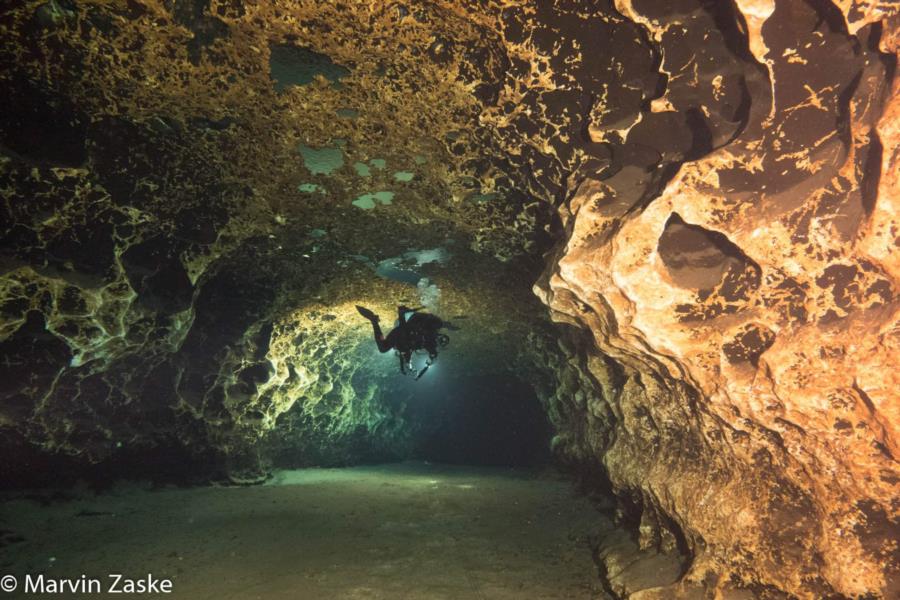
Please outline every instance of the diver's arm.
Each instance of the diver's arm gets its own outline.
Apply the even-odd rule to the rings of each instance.
[[[426,307],[411,308],[401,304],[398,308],[398,319],[401,326],[406,325],[408,318],[407,313],[416,313]]]
[[[404,305],[400,305],[398,308],[398,315],[402,321],[404,313],[409,312],[417,312],[425,309],[427,307],[423,306],[412,308],[408,307]]]

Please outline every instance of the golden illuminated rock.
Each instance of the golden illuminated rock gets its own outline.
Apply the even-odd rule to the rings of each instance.
[[[353,308],[364,303],[390,322],[399,303],[414,304],[440,291],[440,313],[461,325],[449,349],[461,360],[456,384],[484,380],[488,396],[509,399],[522,390],[498,385],[497,373],[530,384],[554,426],[553,450],[593,484],[610,485],[638,536],[599,541],[595,551],[610,592],[633,598],[712,597],[893,598],[900,595],[898,325],[900,268],[900,96],[895,75],[900,32],[897,3],[874,1],[738,0],[734,1],[442,0],[423,2],[21,0],[1,10],[0,36],[0,449],[20,458],[2,466],[19,477],[48,457],[64,453],[81,466],[175,451],[244,484],[259,481],[271,464],[318,465],[404,457],[418,432],[408,381],[397,378],[395,358],[374,352],[370,327]]]
[[[747,22],[751,52],[764,63],[771,86],[747,83],[752,92],[747,124],[737,137],[696,161],[685,163],[650,205],[628,209],[628,189],[588,178],[574,191],[564,207],[567,237],[537,290],[559,320],[591,329],[597,350],[621,364],[623,384],[602,396],[615,418],[612,438],[597,445],[592,434],[571,441],[573,452],[597,452],[620,492],[639,495],[644,512],[664,511],[683,532],[695,556],[685,580],[720,589],[741,582],[817,598],[829,594],[895,596],[900,590],[898,551],[900,378],[892,366],[900,359],[898,283],[898,188],[897,83],[894,79],[896,15],[885,23],[853,27],[857,38],[849,38],[838,11],[823,14],[800,2],[737,3]],[[668,598],[684,587],[639,594],[641,598]],[[602,382],[610,377],[603,363],[591,370]],[[666,31],[660,41],[666,57]]]

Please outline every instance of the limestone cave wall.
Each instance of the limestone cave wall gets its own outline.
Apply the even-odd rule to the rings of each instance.
[[[615,0],[438,0],[427,2],[172,0],[20,0],[0,8],[0,439],[6,477],[24,477],[42,456],[66,455],[75,464],[105,464],[131,452],[129,467],[160,462],[154,452],[178,447],[201,467],[215,465],[237,482],[257,482],[271,464],[338,464],[403,456],[417,443],[411,390],[372,350],[370,332],[353,307],[364,303],[387,319],[399,302],[416,303],[425,296],[409,279],[427,276],[440,290],[440,312],[462,325],[452,342],[466,358],[453,375],[483,382],[488,395],[509,396],[491,377],[495,372],[530,383],[553,425],[553,452],[616,491],[622,516],[638,523],[638,546],[678,553],[683,568],[649,589],[608,572],[613,592],[634,597],[896,597],[898,590],[898,355],[898,15],[896,3],[867,0]],[[608,548],[597,552],[609,571],[625,564]]]
[[[614,178],[586,177],[573,188],[562,209],[566,234],[537,289],[558,320],[592,331],[595,346],[581,351],[590,372],[603,385],[602,409],[585,409],[587,429],[570,441],[572,453],[600,455],[614,486],[646,513],[646,544],[659,543],[660,510],[683,535],[692,555],[683,584],[634,596],[666,598],[687,593],[687,581],[720,591],[739,581],[766,597],[788,593],[806,597],[893,597],[900,591],[897,466],[898,381],[894,368],[898,350],[898,167],[896,55],[898,23],[894,8],[874,3],[737,2],[733,16],[754,62],[744,69],[746,101],[742,126],[729,140],[711,136],[712,146],[703,157],[684,163],[650,204]],[[644,2],[620,2],[620,11],[643,24],[660,47],[669,88],[649,105],[648,118],[691,105],[685,95],[706,88],[718,98],[720,84],[729,77],[684,40],[698,38],[705,25],[683,12],[674,25],[671,13]]]
[[[127,453],[149,468],[154,449],[178,447],[203,466],[220,464],[233,480],[252,481],[264,475],[272,456],[289,456],[291,464],[340,464],[405,456],[415,436],[404,407],[411,390],[394,385],[396,364],[371,356],[371,329],[352,307],[359,302],[377,310],[391,327],[397,303],[419,304],[420,290],[391,276],[429,276],[436,286],[441,314],[460,317],[453,344],[478,357],[473,371],[512,368],[527,333],[547,326],[546,317],[527,287],[550,240],[552,208],[529,191],[544,170],[519,179],[522,158],[484,150],[493,138],[479,123],[483,98],[496,100],[506,58],[485,18],[470,19],[475,6],[296,2],[60,2],[13,2],[0,13],[3,96],[0,111],[0,176],[2,180],[0,439],[14,460],[3,464],[7,481],[28,474],[42,454],[71,456],[76,463],[104,463]],[[449,257],[403,269],[417,251]]]

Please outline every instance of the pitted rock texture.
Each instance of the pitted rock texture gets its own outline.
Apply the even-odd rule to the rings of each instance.
[[[882,1],[704,0],[358,2],[185,0],[20,0],[0,11],[0,442],[17,475],[28,471],[36,454],[64,453],[79,465],[178,447],[242,484],[260,480],[270,464],[339,464],[404,456],[416,444],[418,423],[407,383],[372,357],[371,332],[352,307],[364,303],[388,321],[396,303],[415,304],[417,288],[376,275],[379,264],[414,250],[442,247],[454,258],[420,270],[440,286],[442,315],[461,318],[450,351],[463,347],[461,369],[488,396],[509,396],[491,377],[498,372],[531,384],[555,427],[554,450],[596,479],[608,479],[622,501],[621,515],[638,523],[638,549],[677,553],[684,568],[647,585],[610,546],[599,550],[612,592],[637,598],[753,593],[761,597],[892,597],[898,595],[898,397],[897,392],[898,180],[897,6]],[[536,279],[538,295],[564,325],[554,330],[529,289]]]
[[[513,364],[529,330],[547,326],[528,288],[553,231],[552,206],[541,198],[557,192],[563,176],[552,152],[532,148],[509,158],[494,149],[498,135],[479,118],[495,101],[507,60],[498,5],[481,15],[479,6],[438,3],[418,7],[310,2],[62,2],[13,2],[0,17],[3,96],[0,117],[2,192],[2,407],[0,435],[13,448],[25,443],[95,463],[130,448],[178,445],[223,456],[242,480],[260,473],[257,445],[279,425],[302,443],[309,462],[344,463],[369,451],[340,451],[339,439],[361,437],[396,457],[406,446],[400,402],[380,403],[395,394],[379,374],[394,374],[395,365],[368,365],[365,375],[385,384],[376,399],[366,385],[349,389],[363,343],[371,345],[371,330],[351,307],[362,302],[390,316],[393,302],[417,303],[416,290],[375,276],[380,261],[416,249],[446,246],[456,258],[445,268],[425,268],[442,290],[442,313],[469,317],[458,339],[485,358],[482,371]],[[310,322],[312,313],[331,319]]]
[[[588,370],[604,387],[601,408],[589,411],[589,426],[567,443],[574,456],[599,455],[620,494],[635,499],[653,521],[660,510],[684,536],[694,558],[681,585],[641,592],[634,597],[665,598],[688,594],[688,583],[721,592],[742,584],[766,597],[895,597],[900,591],[898,428],[900,421],[900,381],[892,365],[900,358],[898,279],[898,162],[896,61],[898,20],[896,7],[878,4],[782,2],[736,2],[747,38],[730,39],[743,63],[745,116],[733,140],[712,134],[711,153],[683,165],[652,202],[610,178],[586,176],[563,206],[566,235],[537,290],[559,320],[592,330],[595,349],[616,363],[593,361]],[[670,10],[637,1],[619,3],[624,13],[644,24],[651,38],[659,42],[663,69],[670,74],[665,94],[650,106],[655,116],[690,105],[705,113],[711,108],[698,100],[706,89],[716,97],[726,77],[684,40],[703,38],[706,26],[690,12],[673,25]]]
[[[620,173],[628,180],[651,165],[650,187],[661,184],[667,162],[682,159],[693,145],[685,112],[652,126],[672,129],[665,155],[642,143],[625,142],[620,133],[641,118],[643,106],[662,86],[658,52],[639,27],[608,6],[564,2],[560,4],[448,2],[422,4],[289,2],[117,2],[14,2],[0,17],[3,96],[0,114],[2,193],[3,425],[3,438],[97,462],[125,448],[178,443],[256,462],[254,446],[306,394],[336,394],[327,385],[300,386],[283,358],[271,358],[275,333],[298,326],[285,318],[332,304],[416,300],[407,287],[387,285],[371,272],[381,261],[417,249],[447,246],[458,258],[437,273],[446,312],[471,316],[477,335],[471,342],[505,364],[515,364],[529,329],[548,334],[528,288],[540,269],[540,258],[560,230],[553,210],[577,167]],[[319,332],[344,341],[348,312]],[[348,356],[315,357],[309,372],[348,360]],[[366,323],[355,321],[358,338]]]

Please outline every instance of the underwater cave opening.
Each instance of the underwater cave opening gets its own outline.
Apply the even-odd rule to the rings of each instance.
[[[546,413],[531,386],[511,373],[485,365],[476,370],[449,356],[440,359],[418,383],[431,379],[413,393],[408,409],[408,414],[417,431],[412,457],[434,462],[455,464],[533,467],[548,461],[551,430]]]
[[[261,440],[251,448],[268,455],[270,476],[260,485],[173,485],[173,480],[139,481],[154,469],[196,473],[213,466],[177,453],[162,458],[151,448],[117,454],[95,471],[111,478],[101,492],[68,480],[55,488],[2,495],[4,518],[0,523],[0,562],[18,577],[41,570],[55,576],[112,571],[137,576],[146,571],[171,582],[175,598],[227,597],[232,590],[249,588],[263,598],[347,598],[369,589],[382,598],[519,598],[525,589],[539,597],[606,597],[596,573],[589,540],[616,530],[610,518],[597,511],[595,500],[574,490],[569,479],[548,468],[550,424],[535,391],[506,358],[524,341],[496,336],[494,353],[466,343],[466,334],[482,331],[467,324],[421,380],[400,376],[396,356],[373,349],[370,329],[356,345],[325,335],[321,347],[313,333],[302,336],[280,324],[262,328],[251,337],[254,356],[277,355],[286,336],[316,348],[302,359],[337,348],[341,355],[330,371],[343,376],[342,366],[351,365],[349,375],[333,379],[334,389],[319,400],[319,419],[309,417],[302,402],[279,421],[278,447]],[[280,371],[261,360],[236,370],[226,394],[258,394]],[[208,349],[207,333],[229,334],[223,325],[200,314],[196,331],[184,345],[200,354]],[[335,306],[312,320],[328,333],[341,322]],[[86,473],[75,459],[66,464],[35,465],[56,472]],[[339,435],[341,419],[374,426],[351,429],[347,436]],[[290,460],[305,453],[300,465]],[[233,296],[229,307],[242,307]],[[197,303],[205,308],[211,296]]]
[[[551,423],[532,383],[496,352],[487,352],[482,345],[470,346],[464,333],[459,333],[418,379],[429,358],[423,352],[412,355],[413,372],[400,373],[398,356],[393,352],[380,353],[370,336],[363,339],[350,351],[339,351],[338,367],[322,367],[322,372],[335,374],[328,391],[315,401],[297,401],[257,446],[257,453],[270,468],[347,467],[415,460],[446,464],[535,468],[550,464]],[[332,341],[332,347],[340,347],[343,341]]]

